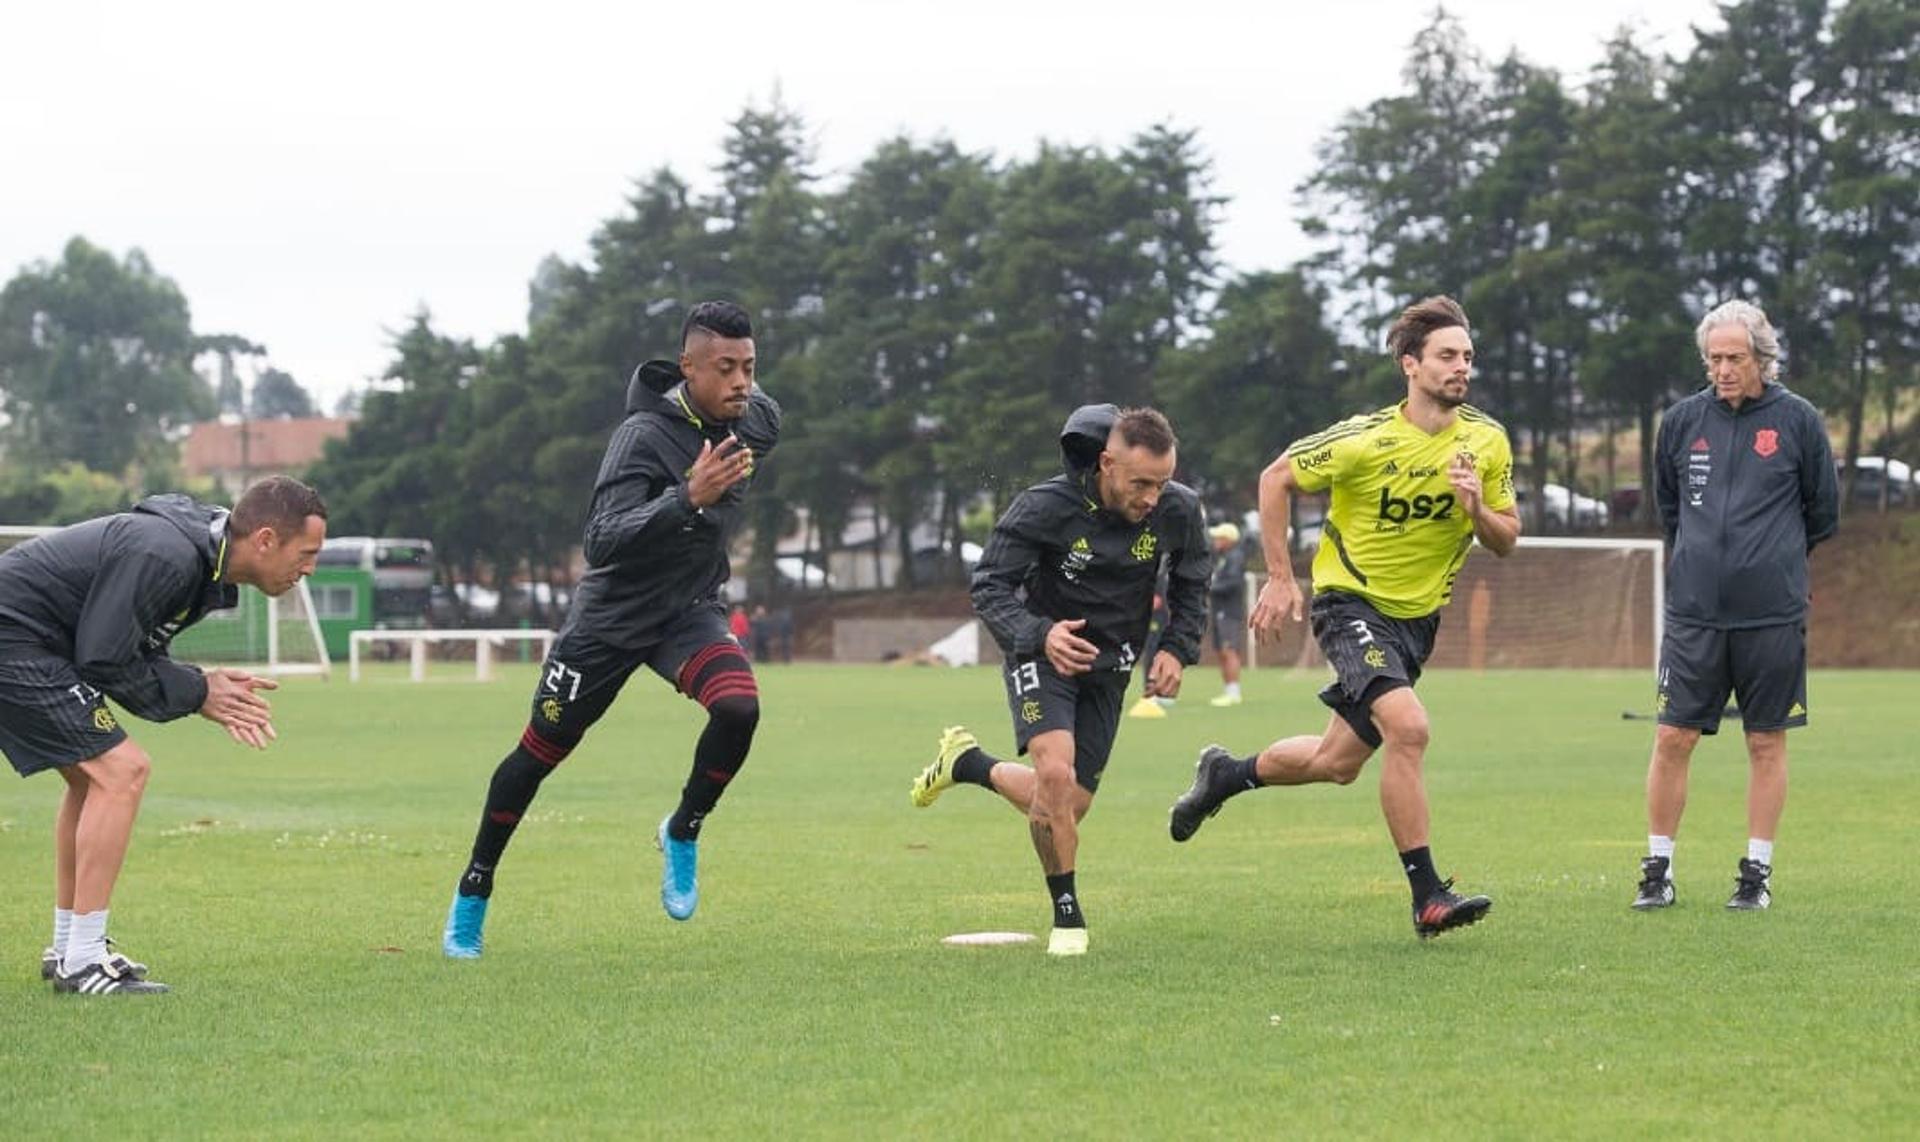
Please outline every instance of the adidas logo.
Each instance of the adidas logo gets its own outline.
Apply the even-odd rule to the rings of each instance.
[[[1709,450],[1709,444],[1705,437],[1703,436],[1696,439],[1690,446],[1690,451],[1703,452]]]
[[[1807,711],[1803,704],[1795,702],[1789,712],[1789,717],[1797,717],[1806,715]]]
[[[1090,551],[1090,545],[1084,536],[1077,539],[1073,544],[1071,550],[1078,552],[1086,552]]]
[[[1396,474],[1399,470],[1396,462],[1390,459],[1382,468],[1382,474]]]

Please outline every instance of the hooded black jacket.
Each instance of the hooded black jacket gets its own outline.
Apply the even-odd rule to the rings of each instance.
[[[970,582],[974,609],[1009,658],[1024,659],[1042,656],[1046,633],[1057,620],[1085,619],[1088,624],[1076,633],[1100,649],[1092,669],[1130,670],[1145,645],[1151,617],[1156,578],[1163,560],[1169,569],[1168,602],[1171,616],[1159,644],[1187,666],[1197,662],[1206,619],[1212,556],[1197,495],[1188,487],[1170,481],[1152,512],[1137,525],[1099,504],[1096,460],[1117,410],[1106,404],[1075,410],[1061,439],[1068,470],[1021,493],[996,524]]]
[[[1777,383],[1768,383],[1760,395],[1734,410],[1708,386],[1671,406],[1659,426],[1655,454],[1656,498],[1668,547],[1665,613],[1670,621],[1725,630],[1802,622],[1809,602],[1808,552],[1836,531],[1839,511],[1837,477],[1824,424],[1814,406]]]
[[[729,576],[728,540],[736,529],[751,475],[732,486],[717,503],[696,512],[687,496],[686,477],[704,442],[735,436],[752,451],[756,470],[776,446],[781,416],[778,402],[754,384],[747,411],[735,422],[709,422],[693,409],[677,364],[650,360],[637,368],[628,386],[627,417],[612,435],[596,480],[583,541],[588,570],[580,583],[562,633],[580,629],[611,645],[636,649],[649,643],[670,619],[696,604],[712,602]]]
[[[205,702],[208,687],[200,669],[168,657],[169,640],[212,610],[230,608],[237,604],[237,587],[219,579],[225,567],[227,511],[175,494],[149,497],[127,512],[76,524],[25,542],[0,555],[0,654],[45,653],[71,662],[80,676],[136,716],[153,721],[167,721],[196,712]]]

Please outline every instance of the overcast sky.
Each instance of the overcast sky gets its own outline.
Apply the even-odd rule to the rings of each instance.
[[[1116,145],[1158,121],[1198,129],[1226,204],[1219,246],[1230,269],[1280,268],[1309,251],[1294,222],[1292,188],[1311,171],[1314,146],[1347,111],[1396,92],[1407,42],[1433,11],[1433,0],[1323,0],[1313,3],[799,0],[702,5],[659,4],[338,2],[324,5],[67,1],[10,5],[0,20],[0,276],[57,255],[74,234],[121,254],[136,245],[187,294],[197,331],[242,333],[327,403],[385,369],[389,335],[425,304],[441,331],[483,341],[524,328],[528,278],[545,254],[581,261],[598,223],[620,212],[632,182],[665,164],[704,191],[729,119],[775,91],[809,122],[830,187],[886,137],[904,132],[1010,158],[1030,155],[1037,139]],[[1691,24],[1719,25],[1712,0],[1447,0],[1479,50],[1493,58],[1514,50],[1579,82],[1623,23],[1672,54],[1687,54]]]

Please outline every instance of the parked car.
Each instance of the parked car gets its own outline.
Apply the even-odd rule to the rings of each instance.
[[[1877,505],[1880,501],[1883,484],[1887,489],[1887,498],[1891,506],[1906,506],[1920,498],[1920,488],[1915,485],[1915,474],[1911,466],[1899,459],[1889,459],[1878,456],[1863,456],[1855,459],[1853,503],[1864,505]],[[1836,468],[1844,489],[1845,478],[1844,459],[1836,459]]]
[[[1611,517],[1610,509],[1606,503],[1571,490],[1557,483],[1546,483],[1543,487],[1544,522],[1549,529],[1593,530],[1606,527]],[[1516,498],[1523,521],[1531,519],[1533,496],[1531,488],[1517,487]]]

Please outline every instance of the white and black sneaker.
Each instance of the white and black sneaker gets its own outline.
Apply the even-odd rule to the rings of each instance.
[[[1642,878],[1638,885],[1636,897],[1630,906],[1634,909],[1644,911],[1672,906],[1675,900],[1675,890],[1670,875],[1670,858],[1649,856],[1641,860]]]
[[[65,994],[96,995],[121,994],[160,994],[170,990],[166,984],[136,977],[119,969],[113,959],[87,965],[70,974],[57,974],[53,982],[55,992]],[[124,957],[115,957],[126,963]]]
[[[149,972],[148,966],[132,960],[119,952],[115,943],[111,937],[106,937],[105,942],[108,954],[108,962],[113,963],[117,970],[138,979],[145,979]],[[43,952],[41,963],[41,977],[43,981],[52,981],[59,975],[60,953],[50,945]]]
[[[1770,906],[1770,865],[1743,858],[1739,863],[1735,890],[1725,906],[1731,910],[1767,910]]]

